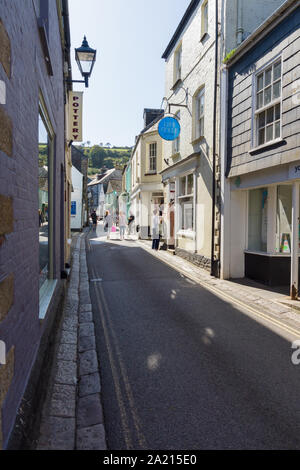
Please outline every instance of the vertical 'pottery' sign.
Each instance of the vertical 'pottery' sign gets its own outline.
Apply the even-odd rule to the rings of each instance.
[[[83,92],[69,91],[69,139],[75,142],[82,142],[82,102],[82,98]]]

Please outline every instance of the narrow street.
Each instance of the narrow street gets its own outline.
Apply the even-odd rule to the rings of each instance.
[[[149,254],[135,241],[107,240],[100,223],[96,232],[90,232],[87,254],[91,294],[102,383],[103,409],[109,449],[191,449],[300,449],[300,412],[299,407],[300,385],[300,368],[291,363],[291,343],[295,338],[278,327],[277,331],[259,323],[250,313],[222,300]]]

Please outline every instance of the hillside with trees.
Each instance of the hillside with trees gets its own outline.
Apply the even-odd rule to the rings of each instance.
[[[100,145],[88,146],[79,146],[80,150],[86,155],[87,155],[89,160],[88,173],[89,176],[99,173],[100,168],[105,167],[110,169],[116,166],[124,166],[129,160],[131,153],[131,147],[113,147],[108,143],[104,146]]]

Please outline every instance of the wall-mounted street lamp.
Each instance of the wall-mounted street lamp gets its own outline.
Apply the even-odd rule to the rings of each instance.
[[[85,83],[85,87],[88,87],[88,80],[91,75],[96,59],[96,50],[90,48],[85,35],[81,47],[75,49],[75,58],[82,76],[84,77],[84,80],[68,80],[68,82]]]

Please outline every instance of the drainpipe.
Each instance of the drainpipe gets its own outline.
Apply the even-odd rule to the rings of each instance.
[[[215,229],[215,210],[216,188],[216,130],[217,122],[216,124],[217,110],[217,88],[218,66],[218,46],[219,42],[218,37],[218,0],[216,0],[215,3],[216,14],[215,23],[215,67],[214,90],[213,120],[213,143],[212,152],[213,156],[212,169],[212,223],[211,246],[211,266],[210,275],[218,277],[219,265],[218,261],[214,259],[214,251]]]
[[[70,80],[72,80],[71,62],[70,49],[71,45],[70,30],[69,15],[68,0],[62,0],[62,10],[64,27],[65,37],[65,60],[67,61],[68,67],[68,73],[67,80],[68,78],[67,87],[68,90],[72,90],[72,83],[69,83]]]
[[[242,23],[243,11],[242,2],[241,0],[237,0],[237,25],[236,34],[237,46],[238,46],[242,43],[243,39],[244,30],[242,27]]]

